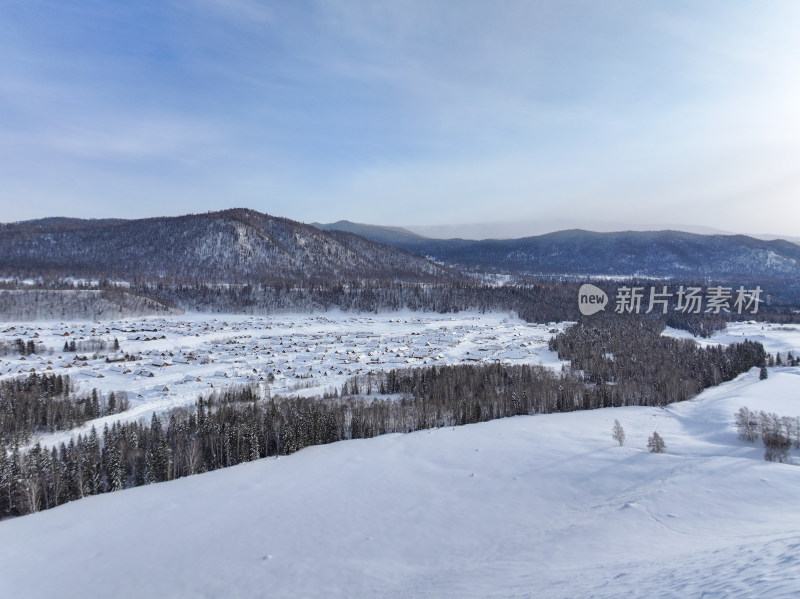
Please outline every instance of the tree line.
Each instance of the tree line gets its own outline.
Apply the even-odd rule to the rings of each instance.
[[[239,312],[259,314],[289,311],[324,311],[335,309],[352,312],[387,312],[405,310],[444,313],[506,311],[514,313],[527,322],[541,323],[570,321],[591,322],[578,311],[577,296],[580,284],[576,281],[552,279],[548,280],[530,280],[516,284],[493,285],[467,280],[459,280],[440,283],[414,283],[385,281],[378,283],[354,280],[349,282],[323,281],[299,285],[280,282],[234,285],[213,285],[199,281],[194,284],[144,285],[142,291],[167,305],[206,312]],[[676,310],[673,302],[667,314],[653,313],[648,317],[699,336],[707,337],[726,327],[726,314],[686,313]],[[613,291],[606,283],[597,281],[598,285],[606,287],[613,297]],[[632,280],[631,285],[640,283]]]
[[[594,386],[596,396],[602,404],[588,407],[602,407],[622,405],[659,405],[686,400],[706,388],[731,379],[752,367],[764,365],[767,354],[760,343],[747,340],[727,346],[701,347],[692,340],[678,339],[662,335],[664,324],[659,320],[612,315],[607,315],[582,326],[571,327],[549,341],[550,349],[557,352],[560,359],[569,360],[572,372],[581,372],[585,380]]]
[[[774,413],[767,413],[763,411],[755,412],[746,407],[742,407],[737,413],[735,420],[739,436],[743,440],[753,443],[761,438],[765,448],[764,460],[785,463],[790,462],[789,450],[793,445],[796,449],[800,448],[800,417],[782,417]]]
[[[11,342],[4,342],[0,341],[0,356],[5,356],[15,354],[22,356],[26,356],[34,354],[40,354],[46,352],[47,348],[41,342],[37,342],[32,339],[25,341],[21,338],[17,338]]]
[[[89,393],[78,396],[73,394],[74,388],[68,375],[34,373],[27,376],[0,381],[0,446],[6,447],[28,443],[33,434],[40,432],[54,432],[58,430],[69,430],[90,420],[111,414],[123,412],[129,408],[129,402],[125,393],[117,394],[112,392],[105,396],[94,389]]]
[[[159,280],[153,277],[134,278],[122,289],[103,279],[92,289],[75,288],[71,281],[46,280],[36,287],[23,289],[13,282],[0,282],[1,295],[0,320],[29,320],[47,318],[108,318],[120,316],[177,313],[183,310],[219,313],[271,314],[285,312],[315,312],[336,309],[344,311],[377,313],[404,310],[449,313],[468,311],[509,311],[529,322],[591,321],[594,317],[584,318],[578,310],[577,295],[581,282],[569,277],[533,278],[518,278],[516,283],[503,285],[487,284],[468,278],[419,283],[397,280],[388,277],[384,280],[313,278],[302,282],[269,278],[237,283],[215,282],[199,278]],[[779,323],[800,322],[795,304],[774,301],[760,305],[758,314],[714,313],[688,313],[677,309],[676,299],[672,298],[666,314],[656,311],[647,316],[699,336],[707,337],[724,328],[727,320],[749,318]],[[632,279],[612,286],[606,281],[593,281],[613,298],[615,288],[621,284],[648,287],[652,282]],[[697,286],[706,292],[708,286],[698,281],[674,281],[673,285]],[[613,300],[607,311],[613,311]]]

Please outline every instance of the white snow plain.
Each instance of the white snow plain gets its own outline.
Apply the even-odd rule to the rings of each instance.
[[[662,408],[633,407],[513,418],[473,425],[336,443],[183,479],[84,499],[41,513],[0,522],[0,596],[50,599],[54,597],[247,597],[530,598],[707,597],[780,599],[800,596],[800,469],[795,465],[764,462],[762,446],[738,440],[733,417],[740,406],[800,417],[800,368],[775,368],[760,382],[757,368],[692,400]],[[666,454],[648,454],[645,443],[654,430],[666,441]],[[628,433],[625,445],[619,448],[610,436],[616,418]]]

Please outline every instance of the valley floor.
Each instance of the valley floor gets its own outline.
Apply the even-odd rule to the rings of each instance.
[[[37,322],[0,324],[0,342],[12,347],[18,340],[35,343],[39,352],[25,357],[15,353],[0,357],[0,379],[39,373],[69,375],[79,393],[89,394],[94,387],[103,394],[125,392],[132,407],[128,411],[93,420],[75,430],[39,435],[35,439],[46,446],[68,441],[73,436],[118,420],[135,420],[182,405],[193,405],[199,396],[228,385],[254,384],[274,395],[318,395],[337,390],[351,377],[369,372],[418,366],[484,362],[527,363],[560,368],[562,363],[546,344],[552,335],[564,329],[565,323],[533,324],[505,314],[464,313],[453,315],[405,312],[374,315],[334,313],[263,316],[192,314],[178,316],[135,318],[103,322]],[[63,351],[64,343],[76,342],[77,351]],[[126,353],[136,359],[119,361]],[[81,349],[103,345],[104,349]],[[115,339],[120,349],[114,351]]]

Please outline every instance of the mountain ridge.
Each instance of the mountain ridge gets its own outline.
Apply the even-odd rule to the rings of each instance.
[[[603,233],[571,229],[536,236],[507,240],[426,239],[395,243],[397,246],[459,269],[529,275],[572,275],[631,276],[759,279],[763,278],[800,277],[800,246],[785,240],[766,241],[743,235],[705,235],[668,230],[647,232],[635,231]]]
[[[577,228],[515,239],[429,239],[403,229],[343,221],[306,224],[240,207],[216,212],[132,220],[112,219],[89,220],[58,217],[0,225],[0,274],[7,276],[86,276],[106,278],[165,279],[175,282],[246,283],[278,282],[307,284],[314,281],[390,280],[400,282],[448,281],[460,276],[458,272],[491,273],[538,277],[595,276],[766,281],[781,281],[782,286],[800,280],[800,246],[785,240],[766,241],[743,235],[706,235],[672,230],[601,233]]]
[[[335,231],[327,232],[302,223],[245,209],[236,208],[217,212],[121,221],[64,221],[60,219],[45,219],[45,223],[4,225],[0,230],[0,273],[57,276],[95,276],[146,279],[154,278],[188,282],[194,281],[234,283],[340,281],[363,279],[375,280],[426,281],[452,278],[457,273],[396,247],[381,244],[351,233]]]
[[[405,228],[352,222],[347,220],[340,220],[335,222],[326,224],[315,222],[311,223],[311,225],[323,230],[330,231],[343,231],[357,234],[372,240],[387,244],[417,240],[426,239],[426,237],[409,230]]]

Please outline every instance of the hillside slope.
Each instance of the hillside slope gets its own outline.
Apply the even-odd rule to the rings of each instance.
[[[452,278],[453,273],[422,258],[393,247],[382,245],[346,232],[326,232],[308,225],[242,208],[213,213],[124,221],[67,221],[56,219],[0,226],[0,274],[126,278],[142,280],[156,278],[189,283],[254,283],[326,281],[375,280],[425,281]]]
[[[570,230],[519,239],[474,241],[459,239],[438,240],[430,239],[390,242],[400,247],[464,269],[513,273],[627,276],[745,278],[749,280],[800,277],[800,246],[786,241],[765,241],[741,235],[702,235],[673,231],[597,233],[579,230]]]
[[[771,369],[769,379],[760,382],[755,370],[689,401],[664,408],[623,408],[527,417],[308,448],[292,456],[257,461],[226,470],[87,499],[31,516],[0,522],[0,596],[36,598],[84,596],[129,597],[539,597],[795,597],[800,591],[800,525],[795,514],[800,478],[797,466],[763,462],[763,448],[738,441],[732,419],[740,405],[798,417],[796,394],[800,369]],[[657,429],[666,441],[667,454],[650,454],[644,449],[648,435]],[[615,446],[610,433],[615,418],[628,432],[625,447]]]

